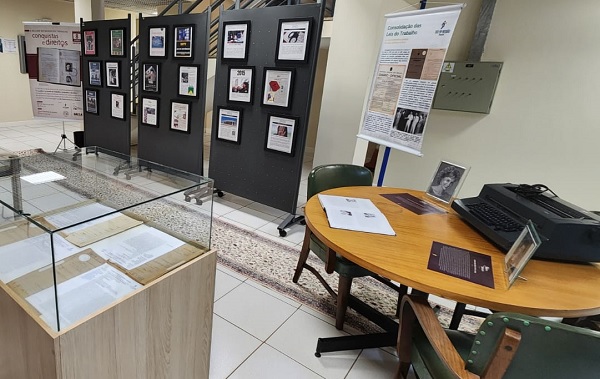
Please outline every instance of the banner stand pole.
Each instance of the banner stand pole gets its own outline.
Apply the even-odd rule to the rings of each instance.
[[[384,152],[384,156],[382,161],[382,165],[380,171],[378,179],[377,186],[380,187],[383,185],[383,182],[388,162],[391,149],[390,147],[386,147]],[[420,9],[424,9],[426,8],[427,0],[420,0]]]
[[[69,139],[66,135],[65,128],[65,121],[62,121],[62,130],[61,139],[58,144],[54,152],[55,154],[59,149],[62,142],[63,146],[62,150],[65,151],[67,150],[66,145],[66,141],[69,141],[72,145],[76,146],[74,142]]]

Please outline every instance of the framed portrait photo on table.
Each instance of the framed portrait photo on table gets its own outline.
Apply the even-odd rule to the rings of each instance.
[[[446,161],[441,161],[438,166],[434,174],[426,191],[426,194],[431,197],[446,203],[450,203],[454,197],[456,197],[469,170],[469,167],[460,165]]]

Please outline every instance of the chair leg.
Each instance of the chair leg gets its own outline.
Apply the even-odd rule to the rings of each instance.
[[[337,299],[336,318],[336,329],[341,330],[343,329],[343,325],[345,320],[345,316],[350,294],[353,277],[340,276],[339,278]]]
[[[308,226],[306,226],[304,239],[296,269],[293,278],[293,283],[297,283],[302,272],[307,259],[310,252],[310,242],[311,232]]]

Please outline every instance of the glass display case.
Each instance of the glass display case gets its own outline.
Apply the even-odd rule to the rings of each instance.
[[[210,250],[213,184],[212,179],[95,147],[82,150],[65,151],[54,154],[39,153],[28,156],[0,156],[0,276],[0,325],[0,338],[11,338],[11,330],[6,326],[15,314],[26,315],[53,340],[89,324],[91,320],[110,314],[125,303],[133,315],[149,315],[155,307],[157,313],[149,323],[165,318],[165,322],[183,315],[172,315],[176,300],[187,318],[192,313],[186,307],[198,306],[196,311],[204,314],[204,308],[212,309],[215,256]],[[179,291],[162,304],[150,301],[146,289],[163,287],[160,291]],[[141,320],[118,316],[124,311],[119,310],[108,324],[112,328]],[[190,270],[207,255],[213,256],[204,260],[208,264],[195,273],[204,277],[190,276]],[[181,334],[195,326],[186,321],[180,325],[181,331],[172,326],[170,333]],[[123,339],[114,330],[96,331],[100,335],[115,336],[114,344]],[[204,291],[207,296],[201,305],[191,298]],[[212,325],[212,311],[207,324],[203,319],[203,326]],[[80,346],[71,345],[73,351],[86,350]],[[210,328],[201,333],[210,340]],[[61,365],[69,365],[69,359],[62,357]],[[170,311],[161,316],[166,306]],[[135,307],[144,298],[139,310]],[[5,351],[0,342],[0,353]],[[32,347],[23,346],[25,352]],[[169,284],[162,284],[164,278]]]

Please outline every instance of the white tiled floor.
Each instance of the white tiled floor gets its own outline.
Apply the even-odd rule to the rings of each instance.
[[[325,354],[319,359],[314,356],[317,338],[343,335],[347,333],[335,330],[333,317],[315,311],[250,279],[219,265],[216,280],[210,379],[232,378],[238,379],[251,378],[353,378],[393,378],[397,363],[396,357],[387,350],[377,349],[360,350]],[[301,245],[305,227],[299,225],[291,226],[285,239],[279,236],[277,227],[287,215],[283,212],[227,193],[223,198],[214,198],[213,216],[277,241],[294,246]],[[26,122],[0,123],[0,149],[15,151],[41,148],[48,152],[55,152],[63,130],[63,122],[32,120]],[[81,130],[80,123],[66,122],[64,126],[67,135],[72,141],[73,131]],[[306,181],[302,180],[298,205],[302,206],[306,201]],[[312,167],[312,156],[306,156],[303,174],[304,179]],[[67,141],[68,148],[73,146]]]

